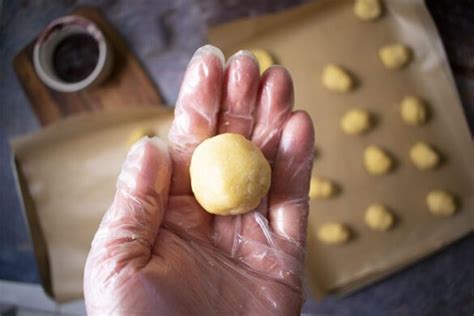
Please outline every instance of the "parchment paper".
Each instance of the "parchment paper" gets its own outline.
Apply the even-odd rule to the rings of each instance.
[[[129,147],[127,140],[134,129],[141,127],[153,129],[158,136],[166,140],[172,117],[172,112],[164,113],[162,109],[144,108],[135,108],[127,110],[120,110],[75,116],[50,126],[36,134],[15,140],[12,144],[20,177],[23,197],[44,287],[47,292],[59,302],[82,297],[83,269],[92,238],[104,213],[112,201],[115,190],[115,182]]]
[[[289,69],[294,78],[296,107],[308,111],[314,120],[316,131],[317,153],[313,173],[330,178],[340,185],[341,193],[331,200],[311,202],[307,261],[308,283],[317,296],[356,289],[401,268],[471,232],[473,228],[474,196],[474,154],[472,141],[442,45],[430,16],[422,1],[404,0],[385,1],[385,15],[376,22],[363,22],[354,17],[352,10],[352,1],[321,0],[279,14],[237,21],[210,29],[210,43],[223,48],[226,57],[241,49],[264,48],[276,57],[278,62]],[[322,69],[328,62],[343,65],[354,74],[358,82],[357,88],[349,94],[337,94],[323,88],[320,79]],[[339,120],[346,111],[355,106],[366,108],[376,116],[376,128],[365,136],[355,137],[344,135],[339,127]],[[369,176],[363,167],[362,161],[363,149],[370,144],[376,144],[386,149],[395,157],[397,166],[394,173],[379,177]],[[408,127],[401,121],[397,104],[406,95],[418,95],[427,101],[431,110],[429,123],[422,127]],[[405,69],[398,71],[387,71],[378,59],[377,52],[380,47],[394,42],[404,42],[414,50],[414,61]],[[426,194],[435,187],[452,191],[458,197],[459,211],[453,218],[438,218],[429,214],[425,201]],[[441,152],[444,160],[440,168],[434,171],[419,172],[410,162],[408,152],[411,145],[420,140],[430,143]],[[388,233],[374,232],[367,228],[363,220],[364,211],[371,202],[385,203],[397,217],[396,227]],[[350,225],[355,238],[344,246],[324,246],[315,237],[317,227],[327,221],[339,221]]]

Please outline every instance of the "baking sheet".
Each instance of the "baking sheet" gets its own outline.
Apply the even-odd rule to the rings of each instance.
[[[474,191],[473,144],[441,42],[427,9],[422,1],[404,0],[385,1],[385,15],[375,22],[363,22],[354,17],[352,10],[353,1],[320,0],[279,14],[237,21],[210,29],[209,41],[224,50],[226,57],[241,49],[264,48],[276,57],[277,61],[289,69],[294,79],[296,108],[308,111],[315,122],[317,150],[313,174],[327,177],[340,185],[341,192],[337,197],[324,201],[311,201],[307,263],[308,283],[318,297],[333,293],[345,293],[379,279],[473,231]],[[369,176],[363,167],[362,158],[364,147],[374,143],[384,148],[396,158],[396,169],[392,174],[379,177]],[[357,88],[348,94],[339,94],[326,90],[320,83],[321,71],[327,63],[336,63],[348,69],[357,79]],[[354,137],[343,134],[339,127],[340,117],[349,109],[356,106],[366,108],[376,116],[376,127],[366,135]],[[426,100],[431,110],[429,122],[422,127],[407,127],[400,119],[397,105],[405,95],[417,95]],[[453,218],[437,218],[430,214],[425,203],[425,195],[434,188],[445,188],[459,197],[460,210]],[[378,59],[377,52],[380,47],[394,42],[404,42],[414,50],[414,60],[405,70],[387,71]],[[420,140],[430,143],[441,152],[444,161],[439,170],[420,172],[410,162],[408,155],[410,146]],[[363,220],[364,209],[372,202],[383,202],[393,211],[397,219],[396,227],[388,233],[375,232],[368,229]],[[327,221],[340,221],[351,226],[354,237],[350,243],[342,246],[325,246],[315,238],[317,227]]]
[[[83,114],[66,119],[50,126],[36,134],[18,139],[12,142],[26,213],[28,219],[43,284],[47,292],[58,301],[65,301],[82,297],[83,269],[93,236],[103,215],[112,202],[115,189],[115,183],[121,167],[130,146],[127,142],[130,135],[135,129],[140,127],[152,129],[159,136],[166,140],[173,116],[171,110],[166,113],[161,109],[147,108],[143,107],[102,112]]]

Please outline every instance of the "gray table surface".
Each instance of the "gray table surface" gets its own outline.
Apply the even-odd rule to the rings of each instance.
[[[174,104],[186,64],[196,48],[206,42],[206,31],[209,25],[245,16],[254,16],[262,13],[273,12],[304,2],[303,0],[246,1],[228,0],[223,1],[211,0],[194,1],[190,0],[129,1],[123,0],[80,1],[76,0],[58,1],[48,0],[26,1],[0,0],[0,226],[0,279],[35,283],[39,282],[27,229],[17,197],[10,165],[10,152],[7,139],[26,133],[37,131],[40,127],[33,113],[11,66],[11,60],[18,51],[34,38],[38,31],[54,18],[67,14],[77,5],[92,4],[102,8],[147,69],[168,104]],[[384,280],[344,298],[330,297],[318,303],[308,299],[302,312],[314,314],[347,315],[474,315],[474,238],[472,234],[444,250]],[[468,120],[473,129],[474,111],[474,2],[470,0],[458,1],[454,4],[448,0],[432,0],[427,3],[438,26],[447,51]]]

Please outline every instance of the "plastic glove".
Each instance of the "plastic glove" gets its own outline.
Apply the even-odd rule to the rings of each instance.
[[[145,138],[133,146],[124,164],[117,183],[117,192],[112,205],[105,215],[92,243],[85,269],[84,288],[87,310],[90,315],[122,314],[127,315],[290,315],[299,314],[303,299],[302,279],[308,209],[308,193],[314,145],[314,133],[311,120],[305,112],[293,112],[293,89],[290,75],[284,68],[276,66],[269,69],[260,77],[257,63],[249,52],[240,52],[230,58],[225,67],[222,53],[216,47],[204,46],[196,52],[187,69],[175,110],[175,117],[169,136],[169,146],[156,138]],[[204,211],[194,198],[191,190],[188,167],[194,148],[204,139],[225,132],[241,133],[257,144],[272,165],[272,184],[269,193],[257,210],[238,216],[215,216]]]

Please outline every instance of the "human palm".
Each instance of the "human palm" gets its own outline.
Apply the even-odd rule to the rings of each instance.
[[[215,47],[205,46],[198,50],[188,66],[177,103],[168,146],[156,138],[141,140],[131,149],[118,180],[116,196],[112,205],[105,215],[93,241],[85,269],[84,288],[87,309],[90,314],[163,315],[289,315],[298,313],[302,302],[302,275],[308,206],[307,195],[311,170],[314,136],[311,120],[305,112],[292,112],[293,94],[291,79],[287,71],[280,67],[272,67],[260,78],[257,64],[250,54],[243,52],[236,54],[224,65],[222,54]],[[258,145],[272,166],[272,184],[268,194],[256,210],[240,216],[217,216],[205,212],[195,199],[190,188],[189,163],[194,148],[206,138],[225,132],[240,133]]]

